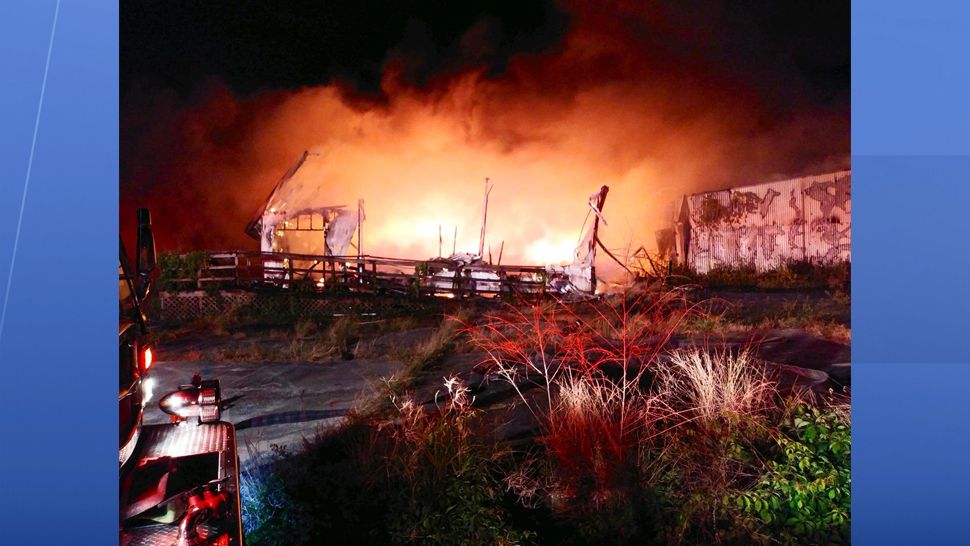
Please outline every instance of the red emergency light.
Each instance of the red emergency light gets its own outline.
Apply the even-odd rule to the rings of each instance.
[[[153,362],[154,355],[152,350],[150,346],[146,346],[142,351],[140,362],[141,364],[141,369],[143,372],[147,371],[151,366]]]

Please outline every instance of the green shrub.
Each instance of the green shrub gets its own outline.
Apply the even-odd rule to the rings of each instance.
[[[784,425],[782,432],[778,437],[775,457],[768,462],[766,471],[752,488],[739,492],[730,501],[739,513],[744,526],[755,533],[751,536],[762,542],[780,542],[784,544],[849,544],[851,477],[850,473],[851,437],[850,427],[836,413],[802,406]]]
[[[288,496],[280,479],[271,472],[273,457],[255,452],[254,447],[248,443],[252,457],[250,464],[240,470],[240,500],[242,504],[242,521],[248,544],[259,544],[270,543],[275,539],[285,536],[294,526],[290,520],[294,510],[292,499]],[[276,451],[285,456],[285,452],[280,452],[278,447]]]
[[[700,274],[683,267],[673,268],[669,280],[673,285],[694,284],[709,289],[762,290],[784,290],[803,289],[826,290],[834,294],[849,294],[851,285],[851,264],[847,262],[817,263],[805,260],[790,260],[771,270],[758,272],[753,264],[748,264],[733,266],[716,266],[706,273]]]
[[[175,281],[186,280],[193,281],[189,289],[195,289],[195,283],[198,279],[202,268],[206,265],[208,258],[208,253],[201,251],[182,254],[167,252],[159,253],[156,260],[159,273],[156,283],[160,290],[174,290],[185,286],[181,286]]]

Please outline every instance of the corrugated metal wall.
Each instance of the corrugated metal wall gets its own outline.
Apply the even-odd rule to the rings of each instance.
[[[850,261],[851,221],[851,170],[690,195],[685,198],[683,215],[689,219],[689,235],[685,237],[687,264],[701,274],[715,267],[734,267],[751,264],[759,271],[773,269],[790,260],[807,260],[820,263]]]

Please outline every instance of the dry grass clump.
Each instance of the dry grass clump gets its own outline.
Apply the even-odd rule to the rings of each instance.
[[[404,375],[409,378],[414,374],[422,372],[439,363],[455,348],[459,336],[462,332],[461,328],[465,321],[460,317],[444,317],[436,330],[432,332],[430,336],[411,347],[391,351],[391,356],[405,364],[406,368]]]
[[[383,321],[380,329],[384,332],[397,332],[411,330],[418,328],[420,325],[420,321],[413,316],[405,316],[403,317],[398,317]]]
[[[296,339],[302,339],[310,337],[317,328],[317,324],[313,321],[308,319],[301,319],[294,324],[293,330],[293,334]]]
[[[554,491],[566,498],[587,498],[595,508],[607,504],[618,495],[622,496],[630,485],[629,480],[637,474],[638,457],[642,447],[655,434],[659,424],[669,413],[662,397],[635,389],[625,392],[623,383],[586,375],[566,374],[555,381],[554,388],[558,392],[550,412],[544,416],[544,433],[540,440],[555,464],[557,481]]]
[[[468,331],[471,343],[487,354],[487,371],[509,383],[534,417],[541,431],[538,440],[548,458],[546,493],[558,510],[585,518],[608,507],[629,502],[643,476],[639,464],[644,447],[652,443],[670,410],[662,393],[650,389],[650,368],[671,336],[670,315],[674,308],[682,308],[680,296],[670,293],[627,294],[587,306],[535,306],[492,314]],[[532,498],[533,488],[520,470],[516,484]],[[540,396],[529,396],[522,390],[531,384],[540,386]]]
[[[815,322],[805,325],[804,328],[807,332],[818,337],[835,341],[847,344],[851,343],[851,329],[849,326],[833,321],[827,322]]]
[[[769,407],[777,391],[776,384],[769,376],[765,368],[756,363],[749,349],[734,352],[723,350],[702,350],[697,347],[673,351],[668,355],[666,364],[659,367],[659,376],[667,394],[675,404],[702,419],[710,421],[728,415],[744,415],[763,411]]]
[[[327,341],[335,347],[344,360],[354,359],[356,346],[360,338],[359,334],[360,326],[358,319],[353,316],[348,315],[340,317],[331,324],[327,332]]]

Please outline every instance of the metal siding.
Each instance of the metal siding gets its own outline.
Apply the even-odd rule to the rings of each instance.
[[[816,262],[851,261],[851,171],[830,173],[691,195],[685,198],[688,208],[691,232],[688,248],[688,265],[702,274],[717,266],[728,267],[750,265],[761,271],[777,268],[787,261],[805,259]],[[716,202],[726,216],[712,223],[709,200]]]
[[[848,171],[824,176],[806,177],[802,182],[802,190],[805,206],[805,233],[807,258],[812,261],[821,262],[850,261],[851,257],[850,247],[851,241],[851,176]]]

